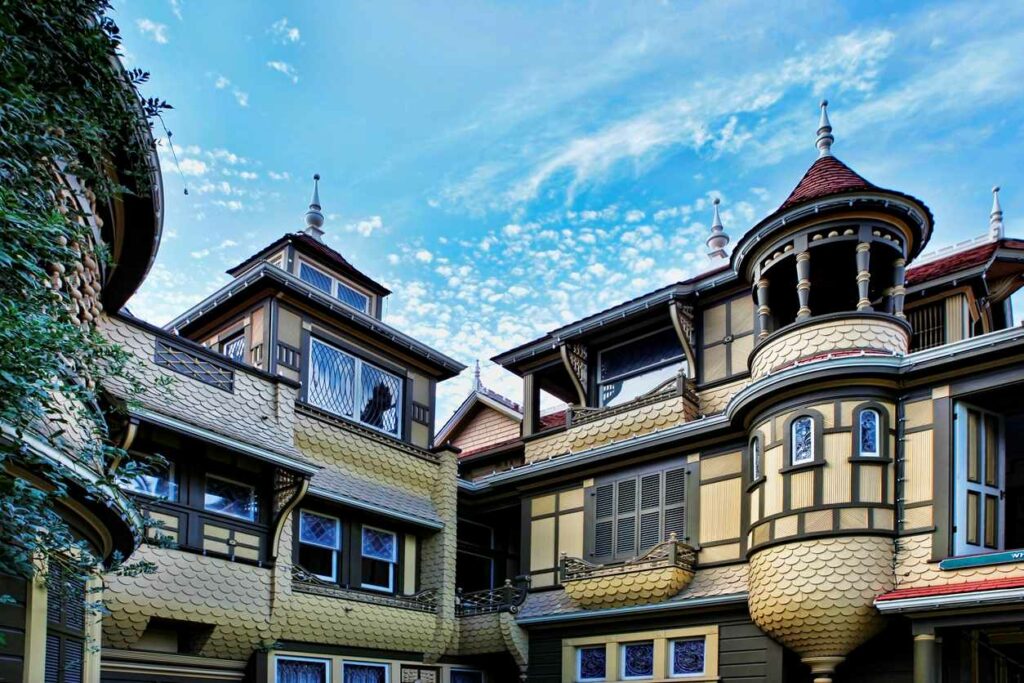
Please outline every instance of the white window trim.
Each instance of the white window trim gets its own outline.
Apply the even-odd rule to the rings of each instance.
[[[706,675],[707,661],[707,636],[696,636],[692,637],[675,638],[669,641],[669,651],[668,672],[670,677],[684,680],[692,678],[701,678]],[[675,659],[675,648],[677,643],[687,641],[695,641],[698,640],[704,643],[705,662],[701,672],[695,672],[679,674],[674,671]]]
[[[814,418],[808,415],[801,415],[793,420],[790,426],[790,446],[791,450],[790,457],[790,464],[794,466],[815,462],[816,457],[815,448],[815,423]],[[798,451],[796,445],[797,438],[796,433],[797,425],[803,421],[808,421],[810,424],[810,434],[809,457],[798,461],[797,456]]]
[[[389,683],[390,679],[391,667],[389,663],[374,662],[370,661],[346,660],[342,660],[342,683],[345,679],[345,670],[347,666],[359,666],[380,668],[384,670],[385,676],[385,683]]]
[[[480,674],[481,683],[486,683],[487,679],[486,673],[482,670],[463,667],[452,667],[449,671],[448,679],[450,683],[452,679],[452,674],[456,672],[475,673]]]
[[[225,477],[212,474],[206,474],[203,491],[204,497],[204,501],[203,510],[211,513],[216,514],[234,519],[238,519],[249,522],[256,522],[258,515],[258,504],[255,486]],[[214,479],[244,487],[250,491],[253,508],[253,518],[246,517],[208,508],[206,502],[205,498],[207,491],[208,479]]]
[[[369,315],[373,304],[373,295],[351,282],[332,273],[313,263],[301,257],[297,259],[298,265],[295,272],[301,281],[306,282],[301,276],[301,268],[304,265],[322,274],[331,280],[331,291],[329,295],[337,300],[341,303],[361,312]],[[338,285],[342,285],[365,297],[366,301],[365,307],[361,309],[352,306],[338,296]],[[324,291],[317,288],[313,287],[319,291]]]
[[[596,645],[582,645],[576,647],[575,680],[579,683],[592,683],[602,681],[606,681],[608,673],[607,670],[608,661],[607,656],[607,648],[602,644]],[[598,678],[587,678],[583,677],[581,672],[582,660],[582,651],[586,649],[602,649],[606,651],[605,672],[605,676]]]
[[[399,539],[397,533],[389,530],[367,525],[362,525],[360,532],[360,562],[364,559],[382,562],[388,562],[389,570],[389,579],[387,587],[367,583],[361,579],[360,584],[361,588],[382,592],[393,593],[396,573],[396,568],[398,561],[398,545]],[[368,529],[391,535],[394,539],[393,552],[393,558],[389,561],[374,557],[366,556],[364,547],[365,539],[363,533],[364,529]]]
[[[307,394],[306,400],[312,405],[333,414],[349,419],[366,428],[374,430],[398,439],[402,439],[403,429],[403,412],[406,388],[405,383],[406,379],[400,375],[361,358],[315,336],[310,336],[310,357],[307,363],[306,376],[307,386],[312,369],[312,345],[316,343],[327,347],[352,359],[354,363],[353,378],[353,398],[352,415],[337,413],[330,409],[312,402]],[[355,413],[362,403],[362,369],[363,365],[368,365],[376,370],[395,377],[399,381],[400,393],[395,404],[397,432],[363,422]]]
[[[626,660],[625,653],[627,647],[631,646],[642,645],[650,643],[653,651],[654,647],[654,641],[640,640],[641,641],[622,642],[619,647],[619,657],[620,663],[619,668],[620,680],[652,680],[654,676],[654,658],[657,654],[655,650],[652,654],[652,672],[650,675],[632,676],[625,675]]]
[[[858,457],[880,457],[881,451],[881,441],[882,437],[881,428],[881,416],[878,410],[874,408],[865,408],[858,413],[858,422],[856,426],[858,438],[857,437]],[[864,414],[872,413],[875,417],[876,447],[874,451],[868,451],[863,449],[863,436],[860,421]]]
[[[324,664],[325,677],[326,683],[331,683],[332,664],[331,660],[318,658],[293,656],[276,655],[274,659],[273,674],[275,683],[278,681],[278,669],[277,662],[282,660],[289,661],[298,661],[316,663]]]
[[[678,355],[626,373],[605,378],[601,371],[601,360],[604,353],[625,346],[635,344],[641,340],[673,329],[672,327],[665,327],[645,334],[601,349],[598,353],[598,385],[614,381],[627,379],[682,360],[686,360],[684,351],[681,342]]]
[[[311,510],[300,509],[299,514],[299,530],[298,541],[300,545],[306,545],[332,551],[332,573],[330,576],[317,574],[312,575],[327,581],[337,581],[338,575],[338,557],[343,541],[343,530],[340,519],[331,515],[325,514]],[[338,545],[332,547],[327,545],[302,540],[302,514],[310,514],[334,520],[337,532]]]

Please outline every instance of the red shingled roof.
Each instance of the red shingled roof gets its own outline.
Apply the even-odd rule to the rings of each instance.
[[[950,595],[985,591],[1024,588],[1024,577],[1017,577],[968,582],[956,584],[934,585],[896,590],[882,595],[875,599],[879,602],[922,597]]]
[[[982,265],[988,262],[999,247],[999,243],[993,242],[952,254],[911,268],[907,271],[906,282],[908,286],[917,284]]]
[[[808,200],[848,191],[868,189],[872,189],[876,187],[855,172],[834,156],[824,156],[816,160],[811,166],[786,200],[778,209],[781,210]]]

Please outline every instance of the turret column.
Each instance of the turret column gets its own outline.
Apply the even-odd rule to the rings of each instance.
[[[768,336],[770,332],[770,315],[771,311],[768,303],[769,289],[769,282],[767,278],[762,277],[757,282],[756,287],[757,313],[759,321],[759,338],[764,338]]]
[[[858,271],[856,279],[859,297],[857,304],[857,311],[872,310],[869,294],[870,277],[870,243],[866,242],[861,242],[857,244],[856,253],[856,259]]]
[[[894,261],[894,287],[892,288],[893,306],[893,314],[897,317],[903,319],[907,318],[904,312],[904,302],[906,291],[905,285],[906,273],[906,260],[903,258],[899,258]]]
[[[811,310],[809,306],[809,300],[811,284],[810,279],[810,252],[806,250],[796,254],[797,286],[797,291],[799,306],[796,319],[799,321],[807,319],[811,317]]]

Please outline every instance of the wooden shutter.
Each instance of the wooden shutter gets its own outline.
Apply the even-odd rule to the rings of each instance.
[[[662,486],[662,472],[656,472],[640,476],[640,505],[638,554],[642,554],[660,542],[661,538]]]
[[[591,546],[591,554],[593,559],[598,562],[602,562],[611,558],[613,545],[614,511],[614,484],[608,483],[596,487],[593,493],[594,499],[594,518],[591,527],[593,531],[593,540]]]
[[[616,506],[615,547],[614,554],[616,560],[625,560],[636,556],[637,530],[637,493],[638,483],[636,478],[631,478],[616,483]]]
[[[665,485],[663,509],[664,513],[663,539],[667,540],[674,531],[678,541],[688,542],[688,536],[686,532],[686,467],[672,468],[665,471]]]

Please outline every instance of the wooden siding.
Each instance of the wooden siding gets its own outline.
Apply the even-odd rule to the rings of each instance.
[[[489,407],[477,407],[471,416],[456,432],[451,439],[453,445],[465,452],[473,451],[516,439],[520,434],[520,422]]]

